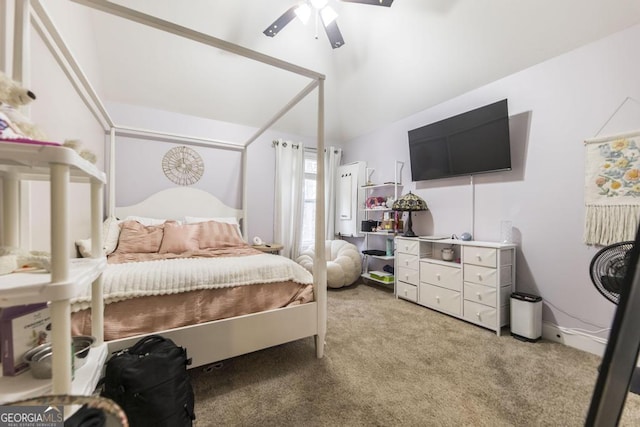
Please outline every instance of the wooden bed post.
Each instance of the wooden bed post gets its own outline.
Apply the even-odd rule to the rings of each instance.
[[[318,303],[318,333],[315,338],[316,342],[316,353],[318,358],[323,358],[327,321],[327,280],[326,265],[325,242],[325,196],[324,183],[325,179],[324,156],[324,77],[318,80],[318,97],[317,160],[316,205],[315,238],[315,257],[313,266],[314,276],[314,286],[315,296]]]
[[[109,162],[108,167],[108,204],[107,215],[111,217],[111,216],[115,216],[115,151],[115,128],[111,126],[109,137],[110,135],[109,144],[109,153],[108,158]]]
[[[241,200],[243,213],[242,224],[241,230],[245,241],[249,241],[248,232],[248,208],[247,210],[248,202],[247,192],[248,184],[247,174],[248,166],[248,145],[242,150],[242,177],[241,190],[242,188]]]

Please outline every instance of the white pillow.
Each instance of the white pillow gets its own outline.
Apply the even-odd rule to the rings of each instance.
[[[146,226],[151,226],[160,225],[167,221],[165,220],[167,219],[161,219],[145,217],[135,216],[128,216],[123,220],[130,220],[137,221],[143,225]]]
[[[92,255],[92,243],[90,238],[85,239],[77,240],[76,239],[75,243],[82,257],[86,258],[90,258]]]
[[[106,255],[108,255],[115,251],[116,247],[117,247],[120,233],[120,223],[124,221],[119,220],[115,217],[111,216],[106,219],[103,224],[103,249]]]
[[[108,217],[103,223],[103,228],[102,233],[103,243],[102,247],[105,255],[111,254],[117,248],[120,232],[119,224],[124,221],[118,220],[114,217]],[[92,242],[90,238],[74,241],[81,255],[87,258],[92,256]]]
[[[236,217],[195,217],[185,216],[185,224],[190,224],[204,222],[213,221],[235,225],[238,234],[242,239],[242,234],[240,229],[240,225]]]

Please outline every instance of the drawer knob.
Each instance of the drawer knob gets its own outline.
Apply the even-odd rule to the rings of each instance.
[[[405,280],[408,281],[409,277],[408,278],[408,274],[405,274]]]
[[[404,293],[404,295],[407,296],[408,294],[408,292],[405,288]]]
[[[440,297],[438,296],[436,296],[436,302],[439,303],[440,303]]]
[[[481,255],[479,254],[477,254],[476,257],[478,261],[481,261],[482,259]]]
[[[482,299],[481,294],[480,292],[476,292],[476,297],[477,295],[478,300],[481,300]]]
[[[437,273],[436,276],[437,280],[441,280],[441,277],[439,273]]]
[[[478,280],[481,281],[482,281],[482,275],[478,273],[477,276],[478,276]]]
[[[480,317],[480,312],[476,312],[476,315],[479,319]]]

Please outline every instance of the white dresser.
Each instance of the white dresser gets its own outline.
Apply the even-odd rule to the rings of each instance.
[[[396,237],[396,273],[395,292],[396,296],[442,312],[492,330],[500,335],[502,327],[509,324],[509,309],[510,295],[515,286],[515,245],[489,242],[455,240],[451,239],[436,240]],[[451,248],[454,252],[453,261],[443,260],[441,254],[443,248]]]

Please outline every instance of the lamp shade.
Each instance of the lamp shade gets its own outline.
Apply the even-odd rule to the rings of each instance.
[[[407,224],[407,230],[404,234],[405,237],[416,237],[416,235],[412,229],[412,223],[411,212],[416,211],[424,211],[428,210],[426,202],[422,198],[410,192],[409,193],[401,197],[393,203],[392,208],[393,211],[407,211],[409,212]]]
[[[392,210],[397,211],[424,211],[428,210],[426,202],[422,198],[410,192],[409,193],[401,197],[392,204]]]

